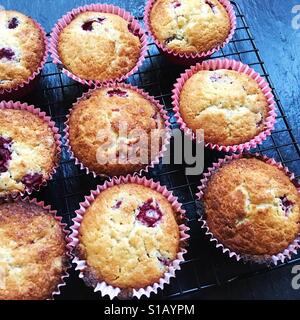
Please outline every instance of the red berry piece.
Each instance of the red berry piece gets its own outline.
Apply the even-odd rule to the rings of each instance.
[[[288,217],[292,210],[294,205],[295,204],[286,197],[288,196],[282,196],[284,197],[280,197],[280,205],[282,209],[283,210],[286,217]]]
[[[111,97],[116,96],[123,97],[127,97],[128,95],[127,91],[126,91],[119,89],[113,89],[108,91],[107,92],[108,96]]]
[[[217,10],[216,12],[216,6],[209,0],[205,0],[205,2],[211,9],[214,14],[216,14]]]
[[[102,24],[106,18],[101,18],[101,17],[96,20],[93,20],[87,21],[82,25],[82,29],[85,31],[92,31],[93,29],[93,23],[98,23]]]
[[[181,2],[177,0],[176,0],[172,2],[173,7],[176,8],[180,7],[181,6]]]
[[[148,227],[154,227],[161,221],[162,217],[162,213],[156,201],[152,199],[149,199],[141,205],[138,209],[138,213],[136,217],[137,220]]]
[[[161,263],[162,264],[165,266],[169,266],[170,264],[170,259],[160,256],[159,258],[158,256],[158,259]]]
[[[8,60],[12,60],[15,55],[14,51],[12,49],[8,48],[1,48],[0,51],[0,60],[6,58]]]
[[[12,140],[11,139],[7,139],[3,137],[0,137],[0,173],[6,172],[8,169],[8,164],[11,159],[11,151],[10,149]]]
[[[36,188],[40,186],[42,184],[43,180],[43,176],[41,174],[37,173],[32,173],[34,174],[28,174],[23,177],[21,181],[24,185],[30,189]]]
[[[118,200],[112,208],[112,209],[116,210],[114,209],[119,209],[121,206],[123,201],[122,200]]]

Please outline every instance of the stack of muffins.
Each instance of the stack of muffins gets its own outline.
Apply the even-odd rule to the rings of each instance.
[[[66,281],[71,248],[81,277],[86,284],[105,295],[122,298],[149,296],[170,281],[184,260],[188,229],[185,225],[185,213],[177,199],[164,187],[141,176],[159,161],[169,142],[170,134],[167,112],[155,99],[140,89],[122,82],[139,69],[147,54],[147,37],[137,21],[127,12],[115,6],[95,4],[74,9],[59,20],[52,31],[50,49],[53,60],[72,79],[93,88],[79,98],[70,111],[64,130],[66,145],[72,159],[88,173],[105,178],[106,182],[91,193],[76,212],[71,236],[66,236],[65,226],[52,210],[36,200],[22,197],[37,191],[51,179],[59,163],[60,135],[52,120],[35,107],[11,101],[0,104],[0,299],[46,299],[60,293],[60,288]],[[210,237],[237,258],[263,263],[275,262],[288,258],[296,245],[300,227],[300,207],[299,188],[288,171],[272,160],[242,153],[263,142],[272,131],[275,121],[274,100],[268,84],[253,70],[244,64],[231,60],[215,60],[201,61],[227,44],[233,36],[236,24],[234,12],[229,0],[148,0],[145,12],[146,27],[159,48],[171,61],[186,65],[196,64],[181,75],[174,87],[172,98],[175,116],[182,131],[197,143],[197,130],[204,130],[206,147],[227,152],[239,152],[220,161],[204,175],[198,196],[203,201],[204,213],[202,221]],[[19,12],[0,10],[0,26],[7,35],[0,40],[0,99],[12,99],[28,93],[40,73],[47,56],[47,43],[43,29],[34,21]]]

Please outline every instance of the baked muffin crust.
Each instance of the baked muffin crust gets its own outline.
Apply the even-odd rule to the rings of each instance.
[[[57,154],[55,138],[53,133],[47,122],[37,115],[25,110],[21,110],[5,108],[0,110],[0,197],[12,193],[25,191],[26,187],[29,189],[39,186],[50,174],[57,161]]]
[[[16,202],[0,204],[0,300],[39,300],[51,298],[52,292],[54,292],[61,281],[61,277],[64,273],[66,264],[65,244],[64,234],[59,222],[55,220],[54,216],[44,209],[34,204],[18,201]]]
[[[195,53],[208,51],[224,43],[230,32],[230,19],[226,10],[218,0],[157,0],[153,5],[150,14],[150,23],[153,34],[164,46],[179,53]]]
[[[121,17],[114,14],[88,11],[77,15],[60,33],[58,43],[58,51],[62,62],[66,69],[81,78],[88,80],[98,80],[102,81],[111,79],[115,79],[125,75],[133,69],[138,62],[141,52],[142,45],[138,36],[133,34],[130,29],[130,23]]]
[[[205,142],[224,146],[241,144],[249,141],[266,129],[266,119],[268,116],[268,102],[257,82],[244,73],[238,73],[237,71],[220,69],[213,71],[201,70],[192,75],[185,83],[180,94],[180,114],[187,126],[194,132],[198,129],[204,129]]]
[[[39,68],[45,52],[45,46],[43,34],[41,30],[32,19],[17,11],[12,11],[0,10],[0,90],[14,88],[23,83]]]
[[[69,120],[69,139],[71,148],[75,155],[85,166],[99,174],[103,174],[111,176],[132,173],[140,170],[155,159],[161,149],[162,143],[162,138],[166,135],[164,121],[157,107],[140,93],[130,88],[120,86],[118,87],[103,87],[91,92],[89,95],[79,101],[74,107],[71,112]],[[101,159],[108,160],[102,162]],[[122,155],[125,156],[123,160]]]
[[[162,194],[147,187],[133,183],[127,183],[114,186],[102,191],[86,211],[79,230],[79,243],[77,250],[81,259],[85,259],[87,263],[87,268],[84,272],[90,280],[98,282],[104,281],[109,284],[124,289],[138,289],[155,283],[162,277],[167,270],[168,266],[176,257],[179,247],[180,238],[176,214],[173,210],[172,206]]]
[[[240,254],[263,257],[275,255],[281,252],[289,246],[297,236],[300,230],[300,200],[297,189],[286,174],[281,170],[256,158],[241,158],[224,165],[210,179],[203,198],[206,221],[211,232],[224,246]]]

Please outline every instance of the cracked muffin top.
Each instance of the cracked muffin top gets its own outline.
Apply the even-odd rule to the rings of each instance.
[[[25,110],[19,110],[6,108],[0,109],[0,198],[12,194],[35,188],[41,185],[44,180],[48,178],[57,161],[57,149],[54,134],[48,123],[37,115]]]
[[[157,0],[153,5],[150,14],[149,21],[152,32],[156,39],[167,48],[179,53],[195,53],[208,51],[224,43],[230,32],[230,19],[226,10],[218,0]]]
[[[102,81],[119,78],[132,70],[138,62],[140,55],[142,46],[139,37],[132,32],[130,22],[117,15],[108,13],[90,11],[78,14],[61,32],[58,41],[58,50],[60,58],[65,68],[77,76],[87,80],[98,80]]]
[[[67,263],[66,248],[66,243],[64,233],[60,224],[52,214],[39,206],[28,202],[17,201],[13,202],[0,204],[0,300],[39,300],[51,298],[51,296],[61,282],[61,278],[65,272]]]
[[[19,12],[13,11],[0,10],[0,90],[14,88],[23,83],[39,68],[45,52],[45,46],[43,34],[41,30],[32,19]]]
[[[124,175],[130,173],[136,172],[144,168],[153,160],[158,156],[162,147],[163,139],[166,133],[164,120],[157,106],[147,99],[140,93],[132,89],[120,86],[113,87],[104,87],[97,89],[78,101],[71,111],[69,122],[69,140],[71,148],[76,158],[91,170],[97,173],[112,176]]]
[[[167,270],[171,262],[176,259],[179,248],[180,236],[176,213],[167,199],[160,193],[148,187],[133,183],[127,183],[113,186],[101,192],[84,214],[79,231],[79,243],[77,250],[80,258],[87,261],[86,277],[92,284],[103,281],[110,285],[124,289],[139,289],[158,282]]]
[[[239,254],[255,256],[271,256],[280,253],[290,245],[300,232],[300,199],[296,187],[282,170],[257,158],[241,158],[224,165],[212,176],[204,193],[203,199],[204,203],[205,217],[209,228],[215,237],[226,247]]]
[[[247,75],[233,70],[225,70],[221,69],[212,71],[201,70],[191,76],[185,83],[180,94],[179,108],[181,116],[188,127],[194,132],[199,129],[204,129],[205,142],[210,143],[228,146],[241,144],[249,141],[266,129],[266,119],[268,116],[268,101],[256,81],[251,78]]]

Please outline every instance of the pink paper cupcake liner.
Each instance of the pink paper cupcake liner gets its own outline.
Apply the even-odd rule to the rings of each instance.
[[[119,88],[130,89],[135,91],[140,94],[146,99],[150,101],[159,111],[161,116],[165,121],[165,129],[166,131],[164,140],[162,144],[162,147],[159,153],[153,161],[137,172],[133,173],[133,175],[142,175],[142,173],[147,172],[157,164],[163,156],[166,151],[169,144],[170,143],[171,133],[169,118],[166,111],[160,103],[151,96],[144,91],[136,87],[129,84],[121,83],[112,83],[95,86],[97,88],[90,89],[88,92],[84,93],[82,97],[78,98],[72,107],[65,123],[64,134],[65,140],[65,144],[70,155],[71,159],[74,159],[76,165],[80,166],[80,169],[85,170],[87,174],[91,173],[94,178],[98,176],[102,178],[112,178],[108,176],[103,174],[98,174],[94,171],[85,166],[74,154],[71,147],[69,139],[69,119],[72,112],[74,106],[81,100],[88,96],[94,91],[101,88]]]
[[[300,246],[300,232],[296,239],[282,252],[269,258],[264,258],[256,256],[246,255],[239,254],[233,251],[226,247],[215,238],[213,234],[210,230],[208,225],[203,215],[199,220],[202,224],[201,228],[205,230],[205,234],[210,238],[210,242],[214,242],[217,248],[221,248],[222,252],[237,261],[250,262],[254,263],[272,265],[276,265],[281,262],[282,263],[291,259],[293,254],[297,254],[297,252]],[[223,159],[219,159],[218,163],[213,163],[213,166],[209,168],[207,172],[203,174],[204,178],[200,180],[202,181],[199,187],[198,186],[199,192],[197,195],[198,199],[201,201],[203,197],[209,181],[213,174],[226,164],[227,164],[236,159],[244,157],[256,157],[275,167],[276,167],[284,172],[296,186],[300,195],[300,186],[293,173],[292,173],[285,167],[280,163],[276,162],[274,159],[263,156],[257,153],[258,154],[235,154],[230,156],[228,155]]]
[[[58,133],[59,129],[55,126],[55,122],[51,120],[51,117],[47,116],[45,112],[42,112],[39,108],[35,108],[33,105],[29,105],[26,103],[22,103],[19,101],[15,102],[11,101],[6,102],[5,100],[0,103],[0,109],[6,109],[25,110],[39,116],[42,120],[46,122],[51,130],[52,130],[55,141],[56,147],[56,160],[53,167],[51,171],[46,178],[45,178],[40,186],[31,188],[25,188],[25,191],[21,192],[8,193],[8,197],[15,197],[20,194],[22,197],[26,194],[30,195],[34,191],[40,191],[41,186],[46,186],[48,181],[52,179],[54,174],[55,174],[59,165],[60,156],[61,152],[61,135]]]
[[[186,124],[180,114],[180,95],[186,81],[194,74],[201,70],[216,70],[223,69],[234,70],[247,75],[257,82],[268,102],[268,115],[265,122],[265,129],[260,133],[248,142],[242,144],[227,146],[209,143],[204,144],[210,149],[227,152],[241,152],[254,148],[263,143],[271,133],[274,128],[276,120],[275,103],[273,94],[269,85],[260,75],[247,65],[235,60],[223,59],[215,59],[213,60],[209,60],[194,66],[187,70],[178,78],[173,90],[172,100],[173,110],[175,114],[175,117],[182,131],[189,137],[195,141],[196,137],[194,133]]]
[[[52,210],[50,205],[45,205],[43,201],[40,201],[40,202],[36,199],[31,199],[27,196],[28,197],[22,198],[19,194],[14,200],[10,199],[7,201],[21,201],[27,203],[31,203],[36,205],[42,208],[52,215],[54,216],[55,220],[59,222],[60,225],[65,236],[66,245],[65,250],[65,260],[64,271],[61,277],[61,281],[60,282],[52,293],[48,300],[54,300],[57,295],[58,297],[61,293],[61,288],[65,286],[66,285],[66,281],[69,276],[68,269],[72,268],[71,267],[71,263],[70,262],[73,257],[71,253],[72,247],[70,244],[70,239],[69,237],[70,231],[67,230],[67,224],[63,223],[62,222],[62,217],[58,216],[56,210]]]
[[[178,64],[185,65],[185,66],[194,64],[200,62],[209,57],[213,54],[218,51],[229,43],[233,36],[235,32],[236,26],[236,16],[233,8],[229,0],[218,0],[223,5],[227,12],[230,19],[230,23],[231,27],[229,34],[225,41],[220,45],[208,51],[195,53],[178,53],[173,50],[168,48],[163,44],[159,42],[152,31],[150,19],[150,14],[153,6],[156,0],[148,0],[145,9],[144,17],[146,27],[149,33],[153,39],[156,45],[162,53],[168,57],[171,61]]]
[[[19,99],[30,93],[32,91],[39,81],[41,72],[47,60],[48,56],[48,40],[45,32],[41,25],[35,21],[34,20],[35,25],[40,29],[44,40],[45,51],[42,59],[39,66],[35,72],[22,83],[17,86],[18,87],[7,89],[0,89],[0,101],[5,100],[14,100]]]
[[[106,181],[103,186],[98,186],[96,190],[92,191],[89,196],[85,197],[85,201],[80,204],[80,209],[76,211],[76,216],[73,220],[74,224],[71,228],[72,232],[70,236],[71,240],[71,245],[74,249],[79,243],[78,237],[80,225],[86,210],[101,192],[115,185],[130,183],[136,183],[150,188],[159,192],[171,203],[174,210],[183,222],[185,219],[185,213],[177,199],[167,188],[152,180],[148,180],[144,177],[126,175],[119,178],[114,178],[110,181]],[[135,297],[139,299],[144,295],[149,298],[152,292],[153,293],[157,294],[158,289],[163,289],[165,285],[170,283],[170,279],[175,277],[175,272],[181,269],[180,265],[184,260],[184,255],[187,251],[185,248],[186,243],[189,238],[188,232],[189,228],[184,224],[179,225],[181,246],[179,250],[176,258],[169,267],[169,269],[160,280],[159,282],[147,287],[138,289],[134,289],[128,298]],[[120,288],[111,286],[104,282],[98,282],[96,286],[94,286],[94,292],[100,292],[102,296],[108,295],[110,299],[112,299],[119,296],[123,292]],[[84,272],[87,266],[86,260],[81,260],[75,253],[75,257],[72,261],[77,265],[75,269],[80,271],[79,277],[83,279],[85,278]]]
[[[90,4],[74,9],[63,16],[57,23],[54,27],[51,34],[50,47],[50,53],[54,63],[62,67],[62,72],[72,79],[84,85],[93,86],[101,84],[105,84],[113,82],[120,82],[126,79],[136,72],[142,64],[145,59],[147,52],[147,39],[146,35],[143,30],[139,24],[130,13],[126,11],[119,7],[107,4]],[[62,30],[79,14],[88,11],[93,11],[105,13],[110,13],[118,15],[129,22],[131,26],[133,33],[140,37],[141,47],[140,57],[135,67],[130,71],[126,74],[118,78],[114,79],[108,79],[104,81],[98,80],[87,80],[79,77],[72,73],[64,67],[59,55],[58,50],[58,46],[59,36]]]

